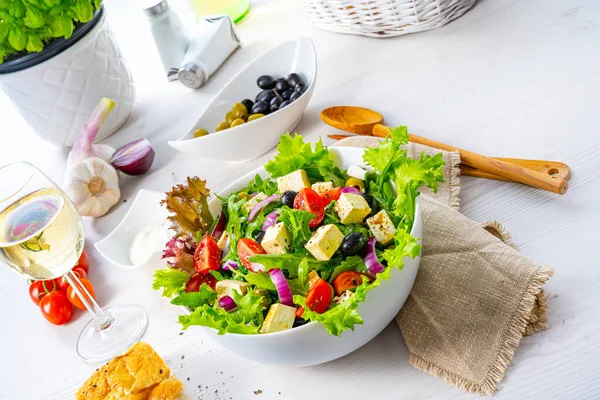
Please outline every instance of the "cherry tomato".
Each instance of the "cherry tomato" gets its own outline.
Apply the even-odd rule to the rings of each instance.
[[[66,292],[69,286],[69,284],[65,277],[64,276],[54,280],[57,282],[58,286],[58,290],[62,290],[62,291]],[[77,266],[72,269],[72,270],[80,279],[83,278],[87,278],[87,274],[85,270],[81,267]]]
[[[311,229],[317,226],[323,221],[324,215],[324,208],[323,203],[320,196],[315,191],[310,188],[305,188],[300,190],[298,194],[294,200],[294,208],[306,211],[312,213],[316,217],[308,223]]]
[[[53,324],[57,325],[61,325],[71,320],[72,316],[72,306],[66,294],[61,291],[53,291],[41,299],[39,306],[44,317]]]
[[[296,311],[296,315],[295,313],[296,318],[302,318],[302,316],[304,312],[304,308],[301,306],[299,306]]]
[[[86,310],[85,306],[77,294],[70,285],[67,290],[67,296],[69,301],[76,307],[82,310]],[[86,278],[79,279],[82,284],[87,290],[93,299],[95,296],[94,289],[92,283]]]
[[[323,207],[327,207],[332,201],[336,201],[340,198],[342,188],[341,187],[337,187],[330,190],[325,191],[319,194],[321,198]]]
[[[89,259],[84,249],[79,259],[77,265],[76,263],[75,267],[80,267],[84,270],[86,274],[89,273]]]
[[[251,239],[247,238],[243,238],[238,241],[237,246],[238,256],[244,266],[253,272],[259,272],[264,270],[264,266],[260,264],[254,263],[248,260],[253,256],[259,254],[266,254],[266,252],[262,246],[257,242]]]
[[[353,271],[347,271],[342,273],[334,280],[333,285],[334,286],[336,295],[339,296],[344,292],[352,289],[363,283],[363,279],[369,282],[372,282],[372,278],[365,274],[359,272]]]
[[[216,241],[208,233],[200,242],[197,247],[193,258],[195,270],[201,273],[207,273],[212,270],[220,270],[221,252]]]
[[[53,291],[58,290],[58,286],[55,280],[47,280],[45,281],[39,280],[33,282],[29,287],[29,293],[32,300],[36,305],[39,305],[41,299],[49,293]]]
[[[308,292],[306,296],[306,304],[309,309],[315,312],[320,314],[326,311],[332,299],[333,295],[333,291],[331,287],[327,282],[320,278],[312,287]]]
[[[202,284],[205,283],[214,290],[217,283],[217,279],[209,273],[207,274],[202,274],[198,273],[193,275],[186,285],[186,292],[198,292]]]

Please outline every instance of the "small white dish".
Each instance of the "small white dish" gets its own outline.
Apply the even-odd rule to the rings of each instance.
[[[182,137],[175,141],[169,141],[169,145],[182,152],[209,159],[234,162],[242,162],[251,160],[267,152],[278,143],[280,135],[293,131],[300,121],[314,90],[317,73],[317,63],[314,45],[310,38],[298,38],[278,45],[258,57],[231,79],[227,84],[216,96],[193,126]],[[218,124],[223,121],[227,112],[231,110],[234,104],[246,98],[253,100],[260,89],[256,83],[258,76],[270,75],[276,78],[284,77],[293,72],[298,73],[306,85],[306,89],[302,96],[286,107],[257,120],[218,132],[213,132]],[[212,133],[200,138],[193,137],[195,131],[202,127]]]
[[[95,243],[95,247],[106,260],[120,267],[127,268],[133,268],[143,265],[154,253],[162,251],[164,245],[172,235],[168,229],[164,229],[164,236],[160,235],[156,238],[157,242],[152,248],[155,252],[148,252],[147,257],[143,262],[141,260],[134,264],[130,260],[129,252],[132,244],[138,233],[148,227],[153,227],[160,230],[169,215],[165,207],[161,207],[160,203],[165,197],[164,193],[141,189],[136,196],[130,208],[124,218],[114,230],[103,239]]]

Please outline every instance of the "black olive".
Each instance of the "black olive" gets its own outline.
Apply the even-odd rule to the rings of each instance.
[[[287,80],[288,85],[292,88],[293,88],[299,83],[301,83],[301,79],[299,75],[295,73],[292,73],[288,75]]]
[[[270,110],[269,105],[267,102],[263,101],[257,101],[253,106],[251,112],[253,114],[258,114],[256,113],[264,114],[268,114]]]
[[[271,76],[267,75],[262,75],[264,76],[260,76],[257,80],[257,85],[262,89],[273,89],[275,86],[275,81]]]
[[[262,241],[265,235],[265,231],[260,231],[256,236],[256,241],[260,244]]]
[[[283,92],[280,95],[283,100],[289,100],[293,92],[291,90],[287,90]]]
[[[248,112],[249,113],[250,113],[254,104],[250,99],[245,99],[241,101],[241,105],[242,103],[246,108]]]
[[[353,232],[344,238],[340,247],[342,255],[347,256],[351,256],[361,254],[365,248],[367,244],[367,240],[361,233],[357,232]]]
[[[262,91],[256,96],[255,101],[264,101],[268,103],[274,96],[275,98],[275,94],[272,90],[268,89],[270,90],[264,90]]]
[[[376,199],[372,196],[368,194],[364,194],[363,196],[371,209],[371,213],[367,216],[370,217],[374,215],[381,210],[381,208],[379,204]]]
[[[284,92],[285,91],[289,89],[287,81],[284,78],[276,80],[275,89],[280,93]]]
[[[300,318],[296,317],[293,326],[293,328],[298,327],[305,325],[308,321],[302,318]]]
[[[301,97],[303,93],[299,91],[294,91],[291,96],[289,101],[292,102],[296,100]]]
[[[305,85],[301,83],[299,83],[294,87],[294,91],[304,92],[305,90]]]
[[[287,190],[282,194],[281,199],[282,203],[290,208],[294,208],[294,200],[298,193],[292,190]]]
[[[278,110],[279,108],[279,107],[283,101],[280,97],[274,97],[270,102],[270,110],[273,112]]]
[[[292,102],[289,100],[285,100],[287,101],[283,101],[279,107],[279,109],[281,109],[289,105]]]

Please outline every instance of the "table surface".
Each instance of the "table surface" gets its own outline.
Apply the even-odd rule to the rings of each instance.
[[[415,399],[466,399],[474,397],[408,365],[408,351],[397,326],[391,324],[374,340],[349,356],[323,365],[299,369],[262,366],[240,358],[188,329],[182,336],[176,320],[179,310],[151,289],[153,265],[131,270],[120,269],[103,260],[92,245],[117,226],[140,188],[163,191],[192,174],[208,178],[209,187],[217,191],[248,170],[264,163],[274,152],[242,165],[209,162],[178,153],[165,143],[188,128],[219,89],[244,64],[281,39],[307,35],[315,41],[319,65],[319,82],[298,130],[312,141],[333,131],[318,120],[320,109],[341,104],[368,106],[381,112],[389,124],[407,124],[414,133],[488,155],[557,160],[569,163],[573,172],[568,193],[560,196],[515,184],[462,177],[461,212],[476,221],[497,220],[504,224],[522,252],[540,264],[554,266],[556,275],[548,282],[550,330],[522,340],[496,398],[600,398],[600,255],[598,248],[600,237],[600,105],[600,3],[594,0],[481,1],[459,20],[435,31],[383,40],[328,33],[311,25],[300,1],[254,2],[250,15],[238,26],[244,45],[201,90],[190,91],[178,83],[166,83],[145,21],[135,2],[105,0],[108,18],[137,81],[139,97],[127,126],[106,141],[114,147],[145,135],[158,150],[154,166],[146,176],[122,179],[122,201],[106,217],[86,220],[86,247],[91,259],[91,275],[100,305],[137,303],[147,311],[150,323],[144,338],[166,359],[193,399],[302,399],[318,393],[319,398],[361,399],[369,397]],[[5,268],[0,268],[0,342],[2,346],[2,399],[68,399],[96,367],[80,361],[74,349],[77,336],[89,317],[80,311],[66,327],[47,323],[29,299],[25,280]],[[1,164],[21,159],[32,161],[61,183],[67,150],[44,143],[35,136],[4,95],[0,95]],[[175,2],[177,10],[185,5]]]

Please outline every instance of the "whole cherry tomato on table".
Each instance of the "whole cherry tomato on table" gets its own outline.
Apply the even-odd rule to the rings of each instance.
[[[221,251],[217,243],[214,238],[207,234],[200,242],[197,247],[193,257],[194,269],[200,273],[208,273],[212,270],[216,270],[220,269]]]
[[[260,264],[254,263],[249,260],[252,256],[260,254],[266,254],[266,252],[262,246],[257,242],[251,239],[247,238],[243,238],[238,241],[237,246],[238,256],[244,266],[253,272],[257,272],[264,271],[264,266]]]
[[[49,293],[53,291],[58,290],[58,286],[55,280],[47,280],[43,281],[39,280],[31,283],[29,287],[29,293],[32,300],[36,305],[39,305],[41,299]]]
[[[186,292],[198,292],[202,284],[205,283],[214,290],[217,283],[217,279],[209,273],[207,274],[202,274],[198,273],[193,275],[186,285]]]
[[[306,298],[306,304],[309,309],[315,312],[320,314],[326,311],[332,299],[333,295],[333,291],[330,285],[323,279],[319,279],[311,288],[307,293]]]
[[[294,200],[294,209],[304,210],[313,214],[316,217],[310,221],[309,226],[311,229],[317,226],[324,220],[324,209],[323,202],[319,194],[310,188],[305,188],[300,190]]]
[[[39,306],[44,317],[53,324],[57,325],[61,325],[71,320],[72,316],[72,306],[66,294],[61,291],[53,291],[41,298]]]
[[[58,289],[66,292],[69,286],[68,282],[64,276],[60,277],[55,280],[56,281],[58,285]],[[87,278],[87,274],[85,270],[81,267],[77,266],[72,269],[72,270],[80,279],[83,278]]]
[[[70,285],[67,290],[67,296],[69,301],[76,307],[82,310],[87,310],[84,304],[79,297],[73,288]],[[94,288],[92,284],[89,280],[85,278],[81,278],[80,281],[87,290],[93,299],[95,296]]]
[[[88,271],[89,273],[89,259],[87,254],[84,249],[79,259],[77,265],[76,263],[75,267],[79,267],[83,269],[87,275]]]

